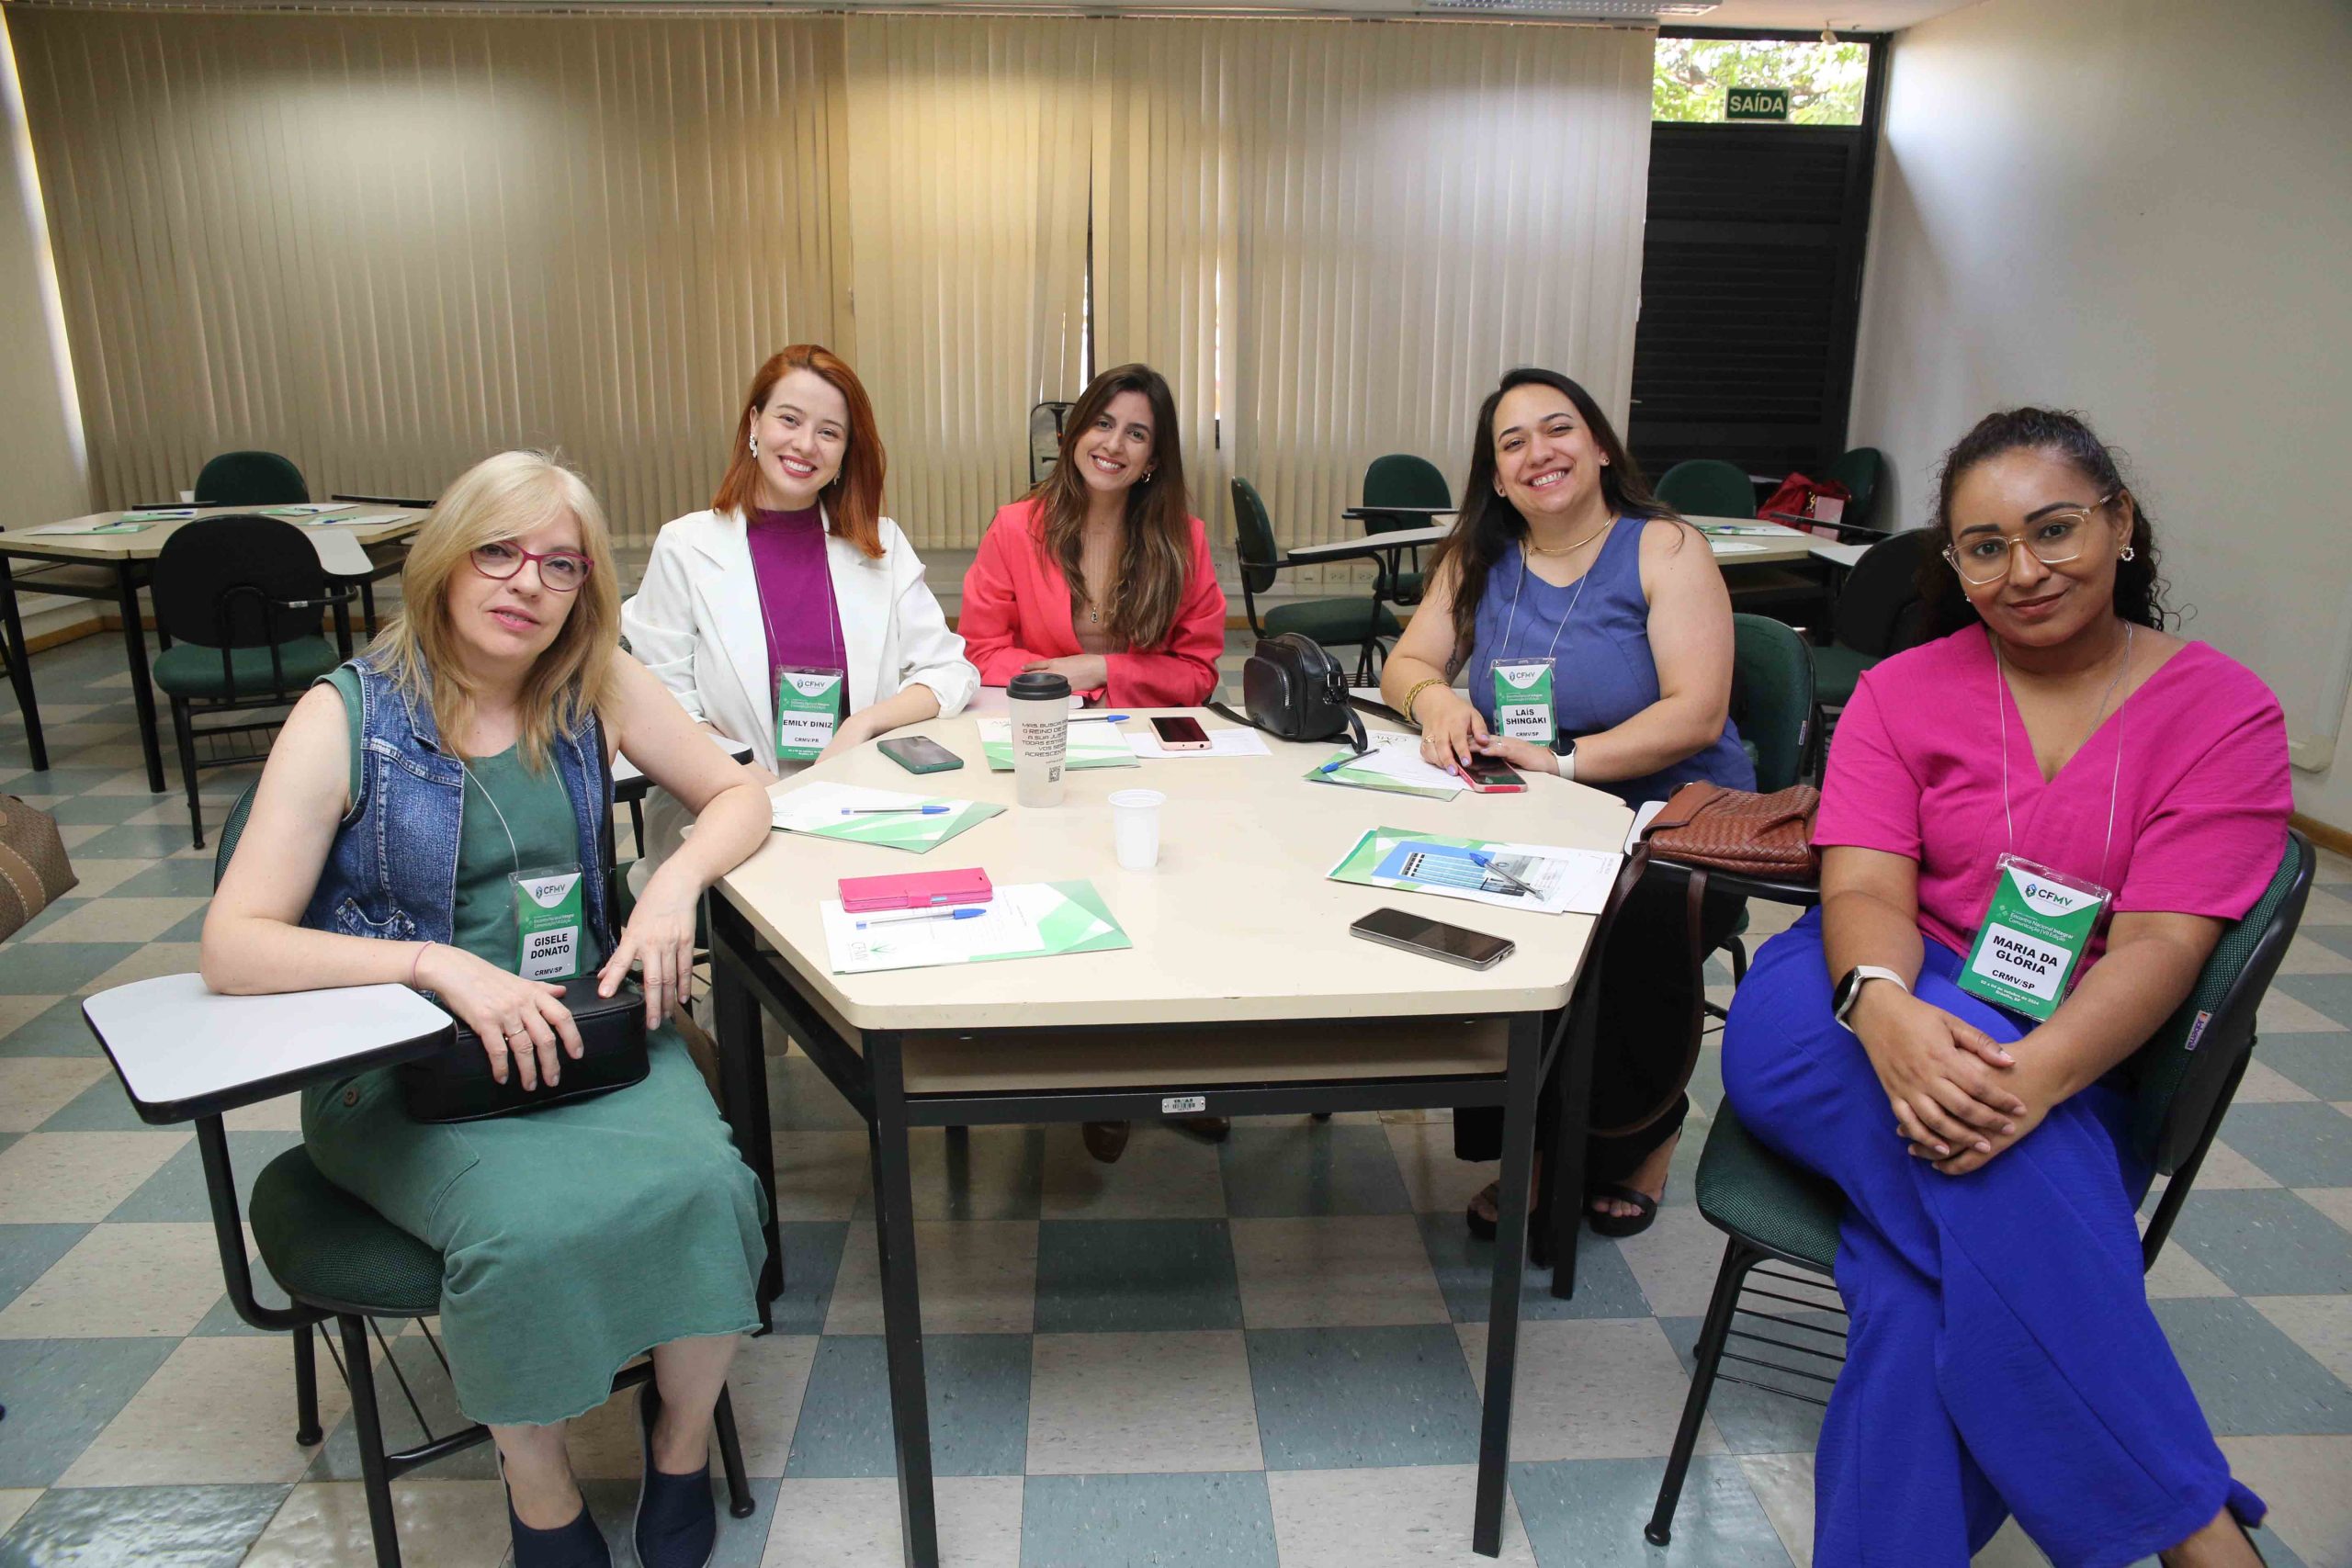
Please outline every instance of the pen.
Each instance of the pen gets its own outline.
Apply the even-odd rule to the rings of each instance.
[[[986,913],[986,909],[976,908],[960,908],[899,916],[895,918],[856,921],[856,929],[863,930],[875,926],[942,919],[962,919],[978,918]]]
[[[1483,870],[1490,871],[1517,889],[1531,896],[1542,897],[1540,891],[1499,865],[1494,863],[1493,856],[1472,851],[1467,857]]]
[[[944,814],[952,808],[943,805],[924,805],[917,807],[866,808],[841,808],[842,815],[888,814],[911,814],[931,815]]]

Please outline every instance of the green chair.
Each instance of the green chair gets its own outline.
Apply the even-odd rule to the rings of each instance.
[[[267,754],[266,734],[278,716],[198,728],[197,719],[281,708],[300,699],[311,681],[335,668],[343,652],[317,633],[322,610],[349,605],[352,590],[331,588],[311,540],[290,523],[253,514],[204,518],[178,528],[165,540],[153,570],[152,590],[159,634],[170,643],[152,662],[153,682],[169,699],[195,848],[204,847],[198,770],[258,761]],[[198,758],[197,740],[224,736],[264,737],[258,748]]]
[[[1672,1518],[1713,1387],[1719,1379],[1822,1405],[1843,1359],[1844,1332],[1793,1318],[1786,1307],[1844,1316],[1837,1302],[1787,1294],[1792,1289],[1829,1292],[1845,1201],[1835,1185],[1777,1156],[1743,1128],[1726,1102],[1716,1112],[1696,1176],[1700,1213],[1730,1238],[1696,1348],[1694,1375],[1645,1539],[1658,1546],[1669,1543]],[[2290,829],[2285,852],[2265,892],[2245,917],[2225,931],[2184,1003],[2132,1060],[2135,1099],[2132,1135],[2138,1150],[2167,1181],[2142,1239],[2143,1268],[2154,1265],[2240,1082],[2255,1043],[2257,1009],[2300,923],[2312,883],[2316,856],[2305,836]],[[1773,1303],[1762,1310],[1741,1304],[1749,1273],[1770,1258],[1796,1266],[1804,1275],[1762,1269],[1755,1293]],[[1725,1360],[1817,1385],[1820,1394],[1721,1371]],[[1733,1338],[1812,1359],[1801,1366],[1725,1348]],[[1737,1316],[1772,1324],[1760,1335],[1733,1326]],[[1797,1335],[1817,1336],[1826,1348],[1815,1348]]]
[[[1758,792],[1770,793],[1787,788],[1813,775],[1817,722],[1812,649],[1792,627],[1765,616],[1734,614],[1736,645],[1731,715],[1756,771]],[[1750,924],[1745,904],[1721,950],[1729,953],[1735,987],[1744,979],[1748,957],[1744,940]],[[1708,1015],[1721,1019],[1726,1010],[1708,1000],[1702,1004]]]
[[[1741,467],[1721,459],[1695,458],[1677,462],[1667,469],[1655,487],[1659,501],[1684,517],[1753,518],[1757,513],[1756,487]]]
[[[1917,582],[1921,559],[1939,547],[1938,531],[1924,529],[1892,535],[1871,546],[1849,571],[1833,607],[1831,641],[1812,651],[1822,706],[1840,709],[1850,701],[1861,673],[1884,658],[1924,639],[1924,611]]]
[[[1263,501],[1250,480],[1237,477],[1232,482],[1238,558],[1247,621],[1254,635],[1262,637],[1297,632],[1326,647],[1356,647],[1385,657],[1386,640],[1400,636],[1401,626],[1377,595],[1287,602],[1272,605],[1261,616],[1254,597],[1272,588],[1282,570],[1306,563],[1295,562],[1280,552]]]
[[[1362,504],[1351,515],[1361,515],[1368,533],[1375,534],[1426,527],[1432,522],[1431,513],[1449,514],[1453,504],[1450,488],[1441,469],[1426,459],[1411,454],[1388,454],[1376,458],[1367,468],[1363,480]],[[1394,604],[1413,604],[1420,600],[1425,583],[1418,546],[1410,549],[1411,568],[1400,568],[1382,585],[1383,596]]]
[[[300,468],[286,457],[267,451],[248,450],[223,453],[209,459],[199,473],[194,491],[196,504],[206,506],[237,505],[249,506],[302,503],[311,500]]]
[[[1830,467],[1824,477],[1845,486],[1849,497],[1839,520],[1843,526],[1871,528],[1887,467],[1883,454],[1877,448],[1864,447],[1847,450]]]
[[[323,1177],[300,1145],[277,1156],[254,1178],[245,1216],[266,1269],[290,1300],[288,1308],[268,1307],[255,1298],[223,1125],[218,1115],[198,1119],[197,1134],[229,1298],[239,1316],[255,1329],[291,1333],[294,1344],[298,1444],[314,1447],[323,1439],[318,1411],[313,1330],[334,1319],[343,1353],[329,1339],[328,1351],[347,1383],[378,1568],[399,1568],[401,1561],[390,1483],[409,1472],[490,1438],[488,1427],[476,1424],[436,1434],[376,1319],[415,1319],[446,1373],[447,1362],[428,1322],[440,1309],[443,1265],[440,1254]],[[375,1355],[379,1347],[424,1440],[398,1452],[388,1452],[375,1386]],[[714,1428],[734,1517],[747,1517],[754,1511],[728,1392],[721,1390]],[[249,788],[232,808],[220,832],[214,874],[216,886],[231,863],[247,819],[254,792]],[[615,1393],[651,1378],[650,1360],[627,1367],[614,1378]],[[300,1085],[277,1084],[270,1092],[281,1093]]]

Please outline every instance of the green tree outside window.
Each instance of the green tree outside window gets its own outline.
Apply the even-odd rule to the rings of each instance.
[[[1654,121],[1721,122],[1725,118],[1725,96],[1730,87],[1785,87],[1789,90],[1790,123],[1801,125],[1860,125],[1871,46],[1860,41],[1823,44],[1818,42],[1660,37],[1655,50],[1653,111]]]

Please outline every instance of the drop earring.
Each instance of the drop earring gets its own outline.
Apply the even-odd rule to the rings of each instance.
[[[759,454],[759,449],[756,435],[752,435],[748,442],[748,448],[750,455],[756,458]]]

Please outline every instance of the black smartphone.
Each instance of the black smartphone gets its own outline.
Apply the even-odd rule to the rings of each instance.
[[[1212,750],[1212,742],[1203,725],[1196,719],[1188,716],[1165,716],[1152,717],[1150,721],[1162,750],[1171,751],[1193,751]]]
[[[921,774],[960,769],[964,765],[962,758],[928,737],[914,736],[884,739],[878,742],[878,750],[910,773]]]
[[[1392,908],[1380,908],[1353,923],[1350,929],[1358,937],[1479,970],[1490,968],[1515,951],[1515,942]]]

